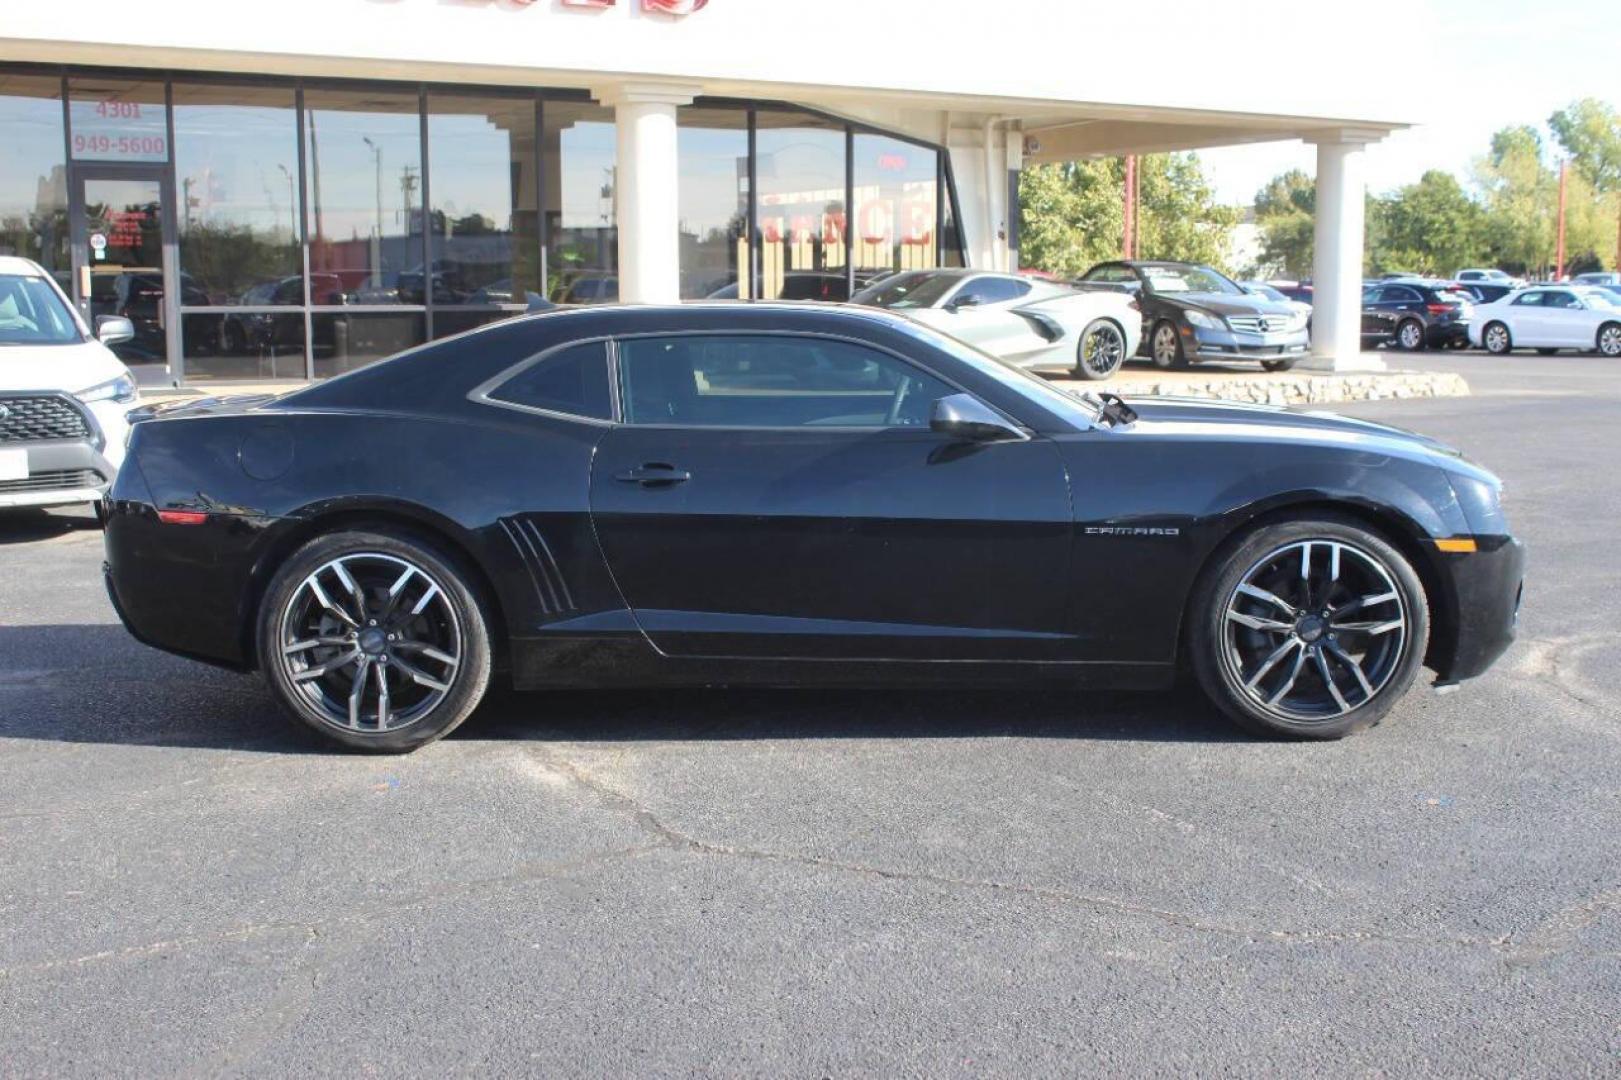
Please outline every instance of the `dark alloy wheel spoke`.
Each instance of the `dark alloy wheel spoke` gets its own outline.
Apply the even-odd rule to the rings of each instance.
[[[360,551],[338,557],[311,572],[293,593],[281,613],[280,661],[289,682],[325,723],[353,732],[386,733],[403,729],[430,714],[452,691],[461,662],[464,641],[460,621],[444,589],[426,569],[397,556]]]
[[[1271,552],[1251,566],[1231,592],[1223,614],[1223,662],[1237,687],[1257,708],[1280,719],[1305,724],[1330,723],[1376,698],[1399,666],[1407,638],[1408,612],[1389,568],[1371,552],[1343,540],[1326,538],[1295,541]]]

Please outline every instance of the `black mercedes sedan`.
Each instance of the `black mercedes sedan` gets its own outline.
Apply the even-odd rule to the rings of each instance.
[[[156,408],[134,424],[127,461],[107,499],[106,582],[121,619],[142,642],[204,661],[260,672],[296,720],[353,749],[403,752],[441,737],[467,718],[496,677],[521,689],[690,684],[855,685],[1060,682],[1071,686],[1166,687],[1187,664],[1220,710],[1255,732],[1332,739],[1376,724],[1427,665],[1448,683],[1482,673],[1511,642],[1521,588],[1522,552],[1502,516],[1497,478],[1434,441],[1361,420],[1197,401],[1075,397],[922,325],[880,310],[824,305],[718,304],[561,310],[486,327],[280,397],[201,400]]]

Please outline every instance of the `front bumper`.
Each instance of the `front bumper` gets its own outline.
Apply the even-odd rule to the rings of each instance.
[[[68,505],[99,501],[117,473],[117,466],[96,445],[83,441],[50,441],[6,444],[5,449],[21,449],[27,452],[28,476],[24,479],[0,480],[0,508],[41,507]]]
[[[1477,537],[1477,552],[1442,556],[1453,587],[1455,605],[1452,640],[1440,643],[1440,653],[1429,658],[1441,681],[1448,682],[1475,677],[1483,673],[1498,659],[1515,639],[1523,590],[1525,551],[1523,543],[1512,536]]]
[[[1305,356],[1309,348],[1309,334],[1307,330],[1254,334],[1222,329],[1183,327],[1184,352],[1193,360],[1209,360],[1232,359],[1256,361],[1275,360]]]

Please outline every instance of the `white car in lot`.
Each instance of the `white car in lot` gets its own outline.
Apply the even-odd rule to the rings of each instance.
[[[1565,348],[1598,352],[1608,357],[1621,357],[1621,301],[1606,290],[1590,286],[1548,285],[1517,290],[1492,303],[1477,306],[1468,330],[1471,344],[1498,355],[1506,354],[1517,348],[1534,348],[1546,355]]]
[[[0,509],[97,503],[122,463],[128,426],[126,414],[139,400],[134,377],[106,346],[133,337],[130,320],[110,315],[98,319],[97,333],[92,333],[52,277],[35,262],[15,257],[0,257]]]
[[[1142,330],[1140,309],[1135,299],[1124,293],[1087,292],[1023,275],[948,268],[900,272],[876,281],[852,295],[852,302],[894,310],[934,327],[1010,363],[1033,369],[1068,369],[1080,378],[1096,380],[1111,377],[1138,348]]]

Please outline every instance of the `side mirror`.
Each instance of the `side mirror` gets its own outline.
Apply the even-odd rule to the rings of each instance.
[[[97,339],[104,345],[110,346],[132,340],[135,335],[133,323],[127,317],[107,315],[96,316],[95,325]]]
[[[930,426],[932,431],[966,441],[979,442],[1022,440],[1026,438],[1025,434],[1002,416],[968,393],[958,393],[935,400],[931,413]]]
[[[963,308],[978,306],[982,303],[977,295],[965,294],[951,300],[946,306],[947,311],[954,312]]]

